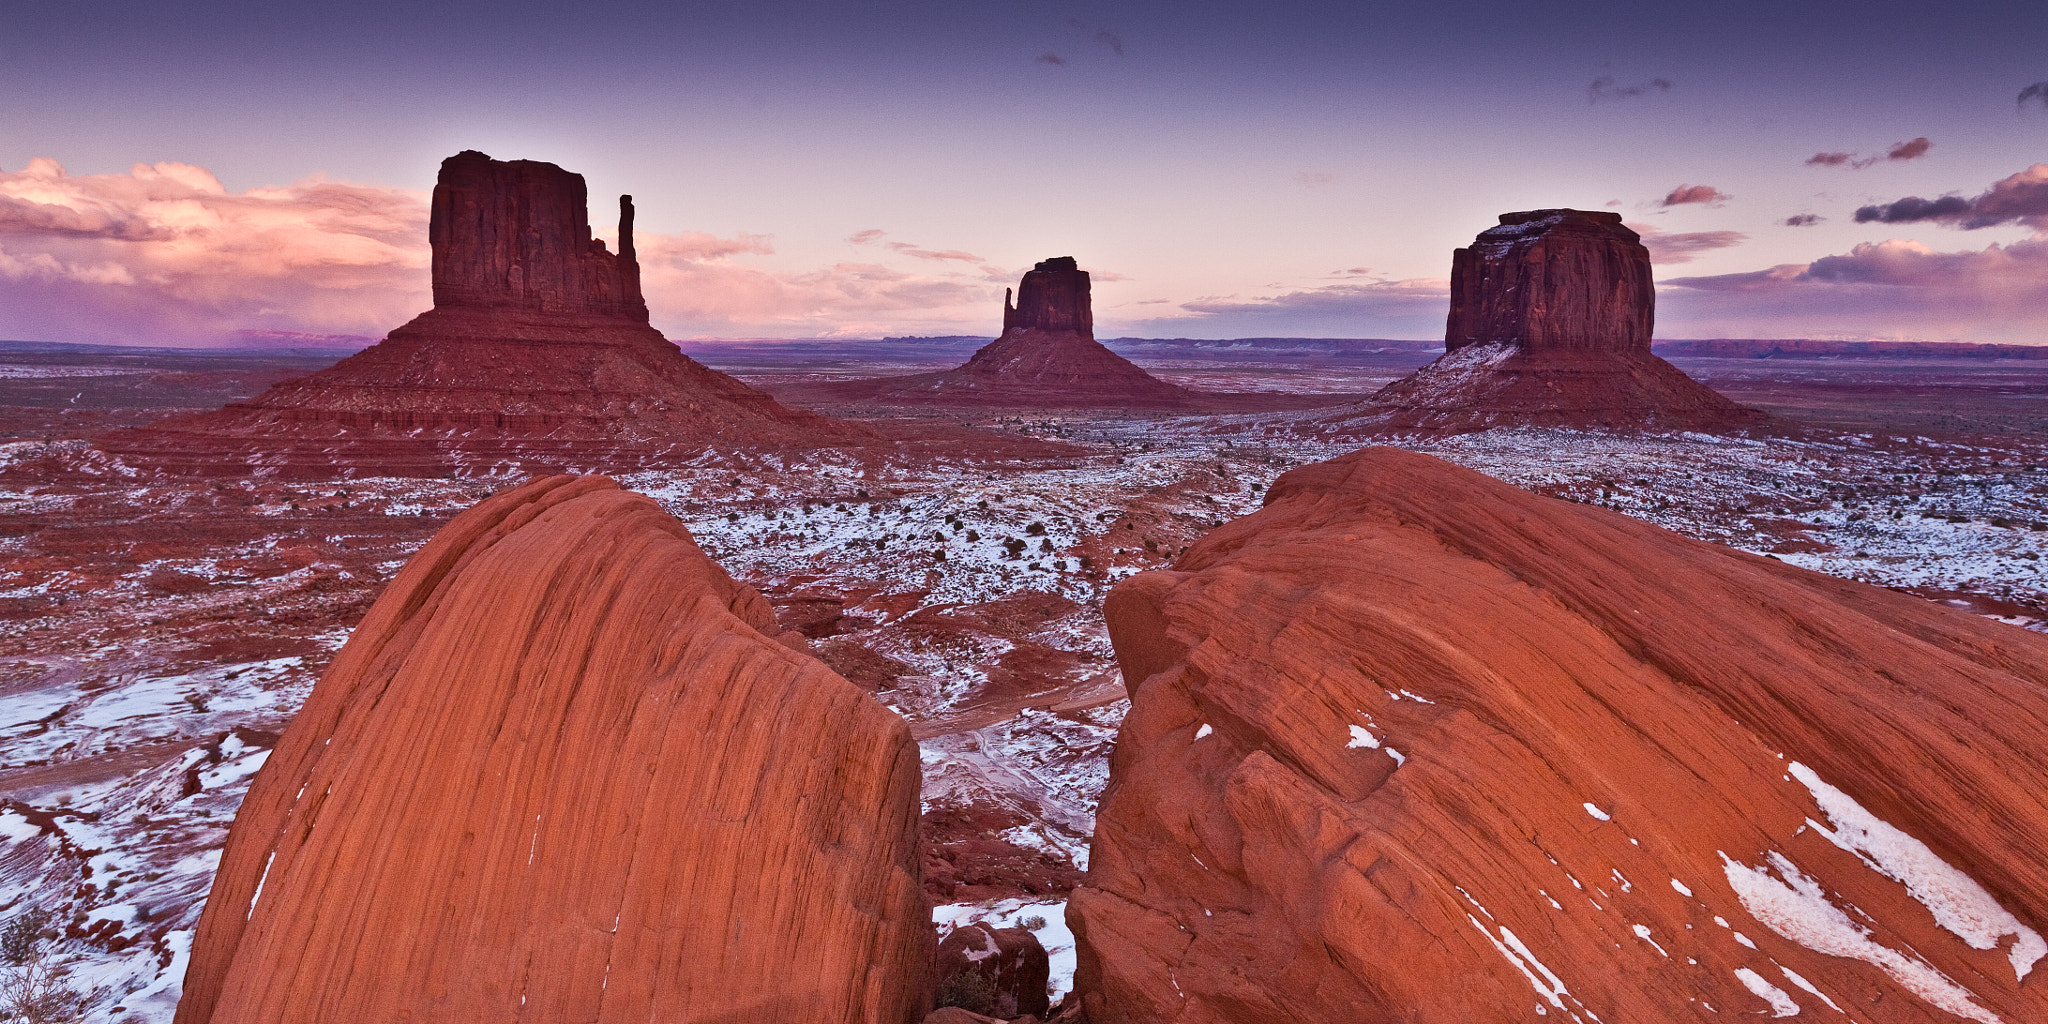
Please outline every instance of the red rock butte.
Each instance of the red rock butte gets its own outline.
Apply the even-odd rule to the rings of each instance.
[[[127,461],[185,474],[244,474],[251,463],[283,476],[466,474],[515,467],[591,466],[626,469],[708,448],[800,450],[875,440],[869,428],[782,406],[758,390],[689,359],[650,325],[634,246],[632,197],[621,196],[618,254],[591,236],[583,177],[546,162],[498,160],[467,150],[443,162],[433,195],[430,228],[434,308],[395,330],[382,342],[310,376],[284,382],[249,401],[103,438],[100,446]]]
[[[824,397],[886,404],[974,406],[1013,408],[1193,409],[1197,404],[1198,394],[1159,380],[1098,342],[1094,337],[1089,275],[1072,256],[1043,260],[1022,277],[1014,302],[1006,289],[1002,334],[959,367],[942,372],[829,385],[815,388]]]
[[[1374,394],[1361,411],[1319,423],[1384,429],[1458,432],[1517,425],[1636,429],[1726,430],[1763,423],[1765,415],[1730,401],[1650,352],[1655,300],[1649,252],[1616,213],[1553,209],[1501,214],[1500,224],[1479,234],[1471,247],[1454,250],[1445,356]]]
[[[2048,1021],[2041,929],[2048,924],[2048,638],[1930,602],[1679,536],[1622,514],[1535,495],[1424,455],[1373,447],[1281,476],[1261,511],[1214,530],[1168,570],[1135,575],[1108,596],[1107,623],[1133,704],[1116,740],[1086,881],[1068,905],[1080,952],[1077,981],[1091,1024],[1319,1021],[1681,1021],[1791,1016],[1888,1022]]]
[[[408,1021],[914,1022],[930,1007],[935,939],[918,872],[919,754],[904,721],[801,650],[759,594],[730,580],[654,502],[602,478],[556,476],[495,495],[454,519],[404,568],[363,619],[268,758],[234,821],[194,942],[176,1024]]]

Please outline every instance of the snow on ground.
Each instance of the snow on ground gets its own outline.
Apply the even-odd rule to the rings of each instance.
[[[77,979],[99,990],[94,1012],[103,1020],[169,1021],[190,940],[230,820],[257,765],[353,618],[435,525],[502,482],[372,480],[320,487],[246,482],[128,485],[67,493],[15,481],[0,487],[0,524],[160,518],[175,528],[257,524],[224,541],[165,542],[145,557],[37,548],[27,527],[0,536],[0,798],[0,916],[34,903],[61,915]],[[1126,710],[1100,608],[1108,587],[1136,572],[1161,567],[1212,527],[1253,510],[1278,474],[1354,447],[1256,431],[1284,415],[1159,420],[1009,419],[999,429],[1079,446],[1075,453],[1033,462],[877,463],[710,453],[676,469],[624,478],[685,521],[709,556],[778,602],[820,593],[844,602],[844,617],[818,649],[860,650],[892,666],[877,696],[913,720],[926,770],[926,801],[992,805],[1018,812],[1001,839],[1083,865],[1115,732]],[[2029,629],[2047,629],[2048,445],[1815,432],[1797,439],[1498,430],[1404,444],[1542,493],[1617,510],[1681,532],[1829,573],[1954,601]],[[941,920],[1045,916],[1060,985],[1071,984],[1072,953],[1060,903],[940,907]],[[165,647],[192,615],[254,638],[233,649]]]
[[[933,918],[941,939],[963,925],[981,922],[996,928],[1026,927],[1034,933],[1047,951],[1050,971],[1048,984],[1051,1000],[1055,1005],[1071,990],[1076,966],[1075,940],[1065,918],[1066,900],[1028,901],[1018,899],[1007,899],[984,904],[950,904],[933,907]]]

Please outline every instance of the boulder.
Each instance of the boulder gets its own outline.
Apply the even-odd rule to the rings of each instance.
[[[373,346],[314,374],[282,382],[254,398],[206,413],[182,415],[98,439],[102,448],[130,463],[177,474],[233,476],[258,463],[274,476],[307,479],[360,475],[441,476],[516,467],[544,473],[580,466],[627,470],[688,456],[715,443],[723,450],[788,451],[877,443],[873,429],[782,406],[766,394],[689,358],[650,325],[634,246],[632,197],[620,196],[619,254],[591,235],[582,177],[547,162],[498,160],[467,150],[443,162],[433,198],[430,231],[435,305]]]
[[[1108,596],[1107,622],[1132,698],[1100,804],[1088,878],[1067,909],[1078,943],[1077,990],[1094,1024],[1263,1022],[1686,1021],[1769,1015],[1889,1022],[2048,1021],[2041,928],[2048,925],[2048,771],[2048,638],[1920,599],[1679,536],[1614,512],[1541,497],[1420,454],[1372,448],[1283,475],[1262,510],[1212,531],[1169,569],[1134,576]]]
[[[942,991],[949,980],[972,974],[986,981],[991,994],[988,1009],[992,1015],[1005,1020],[1027,1015],[1041,1018],[1049,1008],[1049,960],[1047,952],[1034,933],[1021,927],[995,928],[979,921],[956,927],[938,946],[936,971]]]
[[[534,1021],[911,1022],[931,1009],[935,941],[918,867],[919,755],[905,722],[806,654],[759,594],[730,580],[654,502],[602,478],[553,477],[495,495],[456,518],[408,563],[364,618],[273,750],[235,820],[193,945],[176,1024],[315,1021]]]
[[[1725,431],[1764,423],[1765,414],[1735,404],[1651,353],[1655,297],[1648,251],[1616,213],[1553,209],[1504,214],[1469,247],[1454,250],[1445,356],[1378,391],[1359,409],[1312,421],[1307,430],[1319,433],[1461,432],[1507,426]]]

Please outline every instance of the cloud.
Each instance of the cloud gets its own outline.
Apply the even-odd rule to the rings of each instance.
[[[0,337],[127,344],[210,345],[265,339],[342,335],[380,337],[431,305],[426,193],[309,178],[289,186],[231,192],[204,168],[174,163],[138,164],[126,174],[69,176],[57,162],[41,158],[17,173],[0,172]],[[766,269],[746,261],[775,253],[770,235],[635,233],[644,286],[657,326],[679,336],[719,333],[727,336],[989,330],[999,324],[1002,273],[970,253],[892,242],[881,245],[882,262],[847,261],[814,268]],[[885,234],[872,228],[848,240],[873,245]]]
[[[2036,102],[2048,110],[2048,80],[2031,84],[2020,91],[2016,99],[2016,105],[2023,109],[2031,101]]]
[[[1911,196],[1888,203],[1859,207],[1854,215],[1857,223],[1907,223],[1931,221],[1970,230],[2016,222],[2040,232],[2048,232],[2048,164],[2037,164],[1997,182],[1979,196],[1967,199],[1957,195],[1947,195],[1932,200]]]
[[[1125,52],[1123,42],[1119,35],[1109,30],[1100,30],[1095,35],[1096,40],[1105,44],[1119,57],[1123,57]]]
[[[1786,226],[1800,227],[1813,226],[1822,222],[1826,219],[1816,214],[1794,214],[1781,222]]]
[[[1113,330],[1216,337],[1278,336],[1397,337],[1441,337],[1448,306],[1449,284],[1442,279],[1371,279],[1289,290],[1251,297],[1213,296],[1177,303],[1177,314],[1126,321],[1113,309],[1097,309],[1097,323],[1112,322]],[[1338,273],[1348,276],[1366,267]]]
[[[1809,166],[1847,166],[1852,169],[1860,170],[1881,162],[1911,160],[1923,156],[1931,149],[1932,143],[1927,137],[1917,137],[1911,140],[1895,143],[1882,155],[1858,157],[1848,152],[1819,152],[1804,162]]]
[[[1651,226],[1630,223],[1625,226],[1639,233],[1655,264],[1672,264],[1689,262],[1705,252],[1731,247],[1746,241],[1748,236],[1739,232],[1726,230],[1678,233],[1667,233]]]
[[[1659,333],[1664,336],[1771,337],[1855,334],[1872,337],[2023,342],[2038,342],[2048,335],[2048,238],[1971,251],[1939,252],[1917,241],[1897,239],[1856,245],[1848,253],[1746,273],[1672,279],[1660,283]]]
[[[886,232],[880,229],[866,229],[848,237],[846,241],[852,244],[861,245],[870,243],[882,237]]]
[[[1661,200],[1660,205],[1666,207],[1689,204],[1721,205],[1733,197],[1711,186],[1703,185],[1687,185],[1681,184],[1675,188]]]
[[[1918,137],[1909,141],[1896,143],[1886,152],[1885,159],[1892,161],[1898,161],[1914,159],[1925,155],[1931,147],[1931,141],[1925,137]]]
[[[1615,101],[1633,98],[1655,92],[1659,93],[1669,91],[1673,86],[1672,82],[1663,78],[1653,78],[1645,82],[1621,86],[1612,75],[1602,75],[1592,81],[1587,90],[1589,104],[1607,101]]]
[[[1048,50],[1034,59],[1039,63],[1054,66],[1067,66],[1070,62],[1065,58]]]
[[[1319,186],[1333,184],[1339,179],[1337,174],[1330,172],[1305,170],[1296,173],[1293,178],[1296,183],[1306,186]]]
[[[38,339],[208,345],[244,329],[354,333],[383,332],[428,306],[427,197],[424,193],[309,178],[288,186],[230,192],[205,168],[171,162],[134,165],[127,174],[70,175],[54,160],[39,157],[20,172],[0,172],[0,334]]]

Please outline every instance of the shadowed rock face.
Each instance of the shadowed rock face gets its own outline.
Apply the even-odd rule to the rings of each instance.
[[[430,233],[436,306],[391,333],[384,341],[318,373],[281,383],[250,401],[101,438],[100,446],[130,462],[176,473],[233,475],[255,462],[286,478],[362,475],[445,475],[512,465],[547,472],[578,465],[630,469],[687,456],[713,443],[734,449],[791,451],[874,441],[872,429],[780,405],[764,393],[689,359],[650,325],[632,240],[632,199],[621,196],[620,253],[614,255],[590,235],[583,178],[546,162],[496,160],[468,150],[444,161],[434,195]]]
[[[435,307],[511,307],[546,312],[620,316],[646,323],[648,312],[640,291],[639,271],[632,241],[632,197],[620,196],[620,254],[614,256],[592,235],[587,216],[587,195],[583,177],[544,161],[497,161],[477,151],[466,151],[444,160],[433,196],[430,229]]]
[[[654,502],[601,478],[553,477],[496,495],[452,521],[407,565],[363,620],[268,759],[235,821],[194,945],[177,1024],[375,1021],[538,1021],[905,1022],[930,1009],[934,936],[918,873],[919,758],[905,722],[806,654],[757,593],[731,581]]]
[[[1089,275],[1080,269],[1074,257],[1057,257],[1040,262],[1023,276],[1017,292],[1017,305],[1011,306],[1010,293],[1006,290],[1003,329],[1005,333],[1029,329],[1078,332],[1092,339],[1092,306]]]
[[[1617,213],[1558,209],[1502,214],[1499,225],[1481,233],[1471,247],[1454,250],[1450,307],[1446,336],[1447,353],[1472,345],[1507,343],[1526,351],[1597,351],[1649,357],[1655,298],[1649,253]]]
[[[2048,755],[2048,638],[1914,598],[1677,536],[1621,514],[1536,496],[1424,455],[1372,448],[1283,475],[1262,511],[1215,530],[1168,570],[1135,576],[1110,594],[1106,617],[1133,704],[1117,740],[1085,885],[1069,903],[1079,950],[1078,986],[1093,1024],[1267,1022],[1677,1021],[1774,1015],[1893,1022],[2048,1021],[2041,931],[2048,926]]]
[[[1396,433],[1414,431],[1452,433],[1501,426],[1541,426],[1620,429],[1726,430],[1763,423],[1765,415],[1729,401],[1650,352],[1655,298],[1648,252],[1615,213],[1555,209],[1502,214],[1499,225],[1479,234],[1472,246],[1455,250],[1445,356],[1384,388],[1357,411],[1310,422],[1310,432]]]

